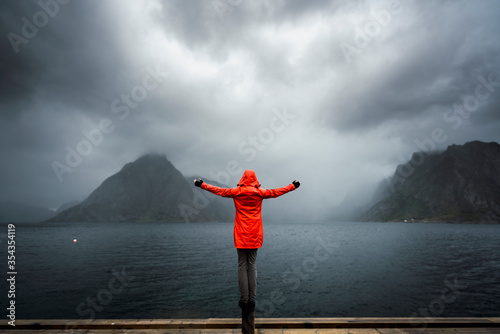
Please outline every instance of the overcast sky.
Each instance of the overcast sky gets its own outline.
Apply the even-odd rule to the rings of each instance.
[[[71,0],[1,0],[0,5],[1,58],[0,101],[0,167],[1,201],[13,201],[55,208],[65,202],[84,199],[101,182],[144,153],[161,152],[184,174],[223,179],[223,175],[231,175],[230,185],[235,186],[244,169],[254,169],[264,188],[283,186],[297,178],[303,186],[286,200],[313,211],[339,204],[347,194],[372,186],[391,175],[398,164],[405,162],[413,151],[442,148],[475,140],[500,142],[500,1],[273,1],[237,0],[191,1]]]

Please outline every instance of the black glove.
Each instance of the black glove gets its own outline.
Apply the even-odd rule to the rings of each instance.
[[[203,185],[203,181],[200,177],[199,180],[194,179],[196,180],[194,180],[194,185],[197,187],[201,187],[202,183]]]
[[[299,188],[300,184],[300,182],[296,180],[295,179],[292,183],[295,187],[295,189]]]

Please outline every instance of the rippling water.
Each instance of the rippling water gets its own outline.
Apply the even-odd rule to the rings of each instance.
[[[500,316],[500,225],[467,225],[388,223],[323,223],[319,224],[264,224],[264,246],[258,251],[257,264],[258,270],[257,317],[359,317],[380,316],[395,317],[428,316]],[[105,224],[59,223],[55,224],[16,224],[16,259],[17,263],[16,300],[16,318],[183,318],[238,317],[237,257],[232,238],[232,223],[168,224],[109,223]],[[2,286],[2,306],[7,307],[7,287],[3,279]],[[7,226],[2,224],[1,245],[5,252]]]

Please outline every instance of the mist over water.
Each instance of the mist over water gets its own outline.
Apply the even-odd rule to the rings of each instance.
[[[497,239],[500,225],[468,225],[389,223],[360,223],[276,224],[266,223],[264,227],[264,246],[258,251],[257,264],[258,272],[257,317],[399,317],[432,316],[500,316],[500,246]],[[17,284],[16,289],[16,311],[18,319],[55,318],[184,318],[239,317],[237,277],[237,256],[234,248],[231,223],[162,224],[114,223],[99,224],[83,223],[17,224],[16,245]],[[8,291],[3,281],[1,291]],[[4,297],[2,307],[7,307]]]

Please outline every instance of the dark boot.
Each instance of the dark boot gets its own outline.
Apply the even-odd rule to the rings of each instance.
[[[248,306],[248,310],[247,321],[250,329],[249,334],[253,334],[255,331],[255,301],[249,301]]]
[[[252,334],[255,332],[254,323],[254,312],[255,304],[253,301],[253,310],[252,308],[252,304],[248,303],[243,303],[241,300],[238,304],[239,306],[242,310],[242,333],[245,334]]]

